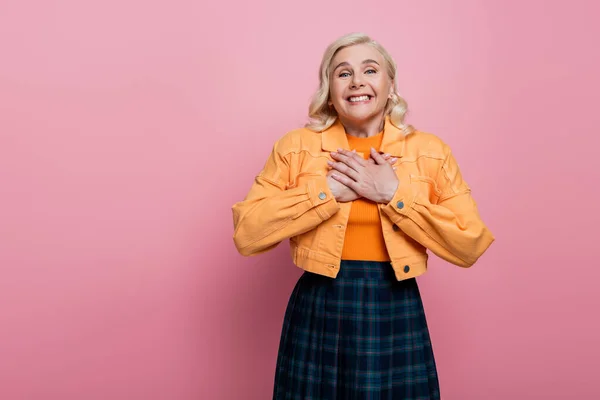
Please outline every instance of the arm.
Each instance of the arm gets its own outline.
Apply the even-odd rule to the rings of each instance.
[[[432,204],[426,196],[412,190],[409,184],[401,182],[391,202],[384,206],[383,210],[396,225],[405,233],[443,259],[461,267],[471,267],[487,249],[495,239],[481,219],[475,202],[471,195],[471,190],[462,178],[458,165],[450,150],[447,156],[438,175],[436,183],[441,192],[441,196],[436,204]]]
[[[234,234],[233,239],[237,249],[242,255],[247,256],[263,253],[275,247],[283,240],[313,229],[323,221],[329,218],[339,210],[339,206],[330,190],[325,176],[317,174],[305,173],[300,176],[294,177],[294,182],[290,184],[290,160],[293,154],[282,154],[278,148],[279,141],[273,148],[272,152],[263,169],[256,178],[248,194],[244,200],[233,205]]]

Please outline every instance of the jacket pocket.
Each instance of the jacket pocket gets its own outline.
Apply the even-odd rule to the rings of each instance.
[[[433,204],[437,204],[442,193],[438,186],[436,182],[433,178],[426,176],[410,174],[411,183],[419,193],[429,200],[429,202]]]

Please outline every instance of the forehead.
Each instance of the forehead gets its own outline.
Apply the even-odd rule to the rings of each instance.
[[[360,44],[347,47],[339,50],[330,63],[330,67],[336,68],[334,67],[342,62],[346,62],[352,65],[360,65],[364,60],[371,59],[383,66],[384,64],[384,59],[380,52],[372,46],[365,44]]]

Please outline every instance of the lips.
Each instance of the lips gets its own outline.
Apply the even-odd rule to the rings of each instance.
[[[347,99],[349,102],[353,103],[369,101],[372,97],[373,96],[365,95],[359,95],[357,96],[352,96]]]

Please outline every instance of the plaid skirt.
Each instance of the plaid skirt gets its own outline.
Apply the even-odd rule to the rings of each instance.
[[[285,313],[276,368],[273,400],[431,400],[440,398],[439,384],[434,357],[424,310],[416,280],[397,281],[390,263],[365,261],[343,261],[337,279],[306,272],[301,276],[292,293]]]

